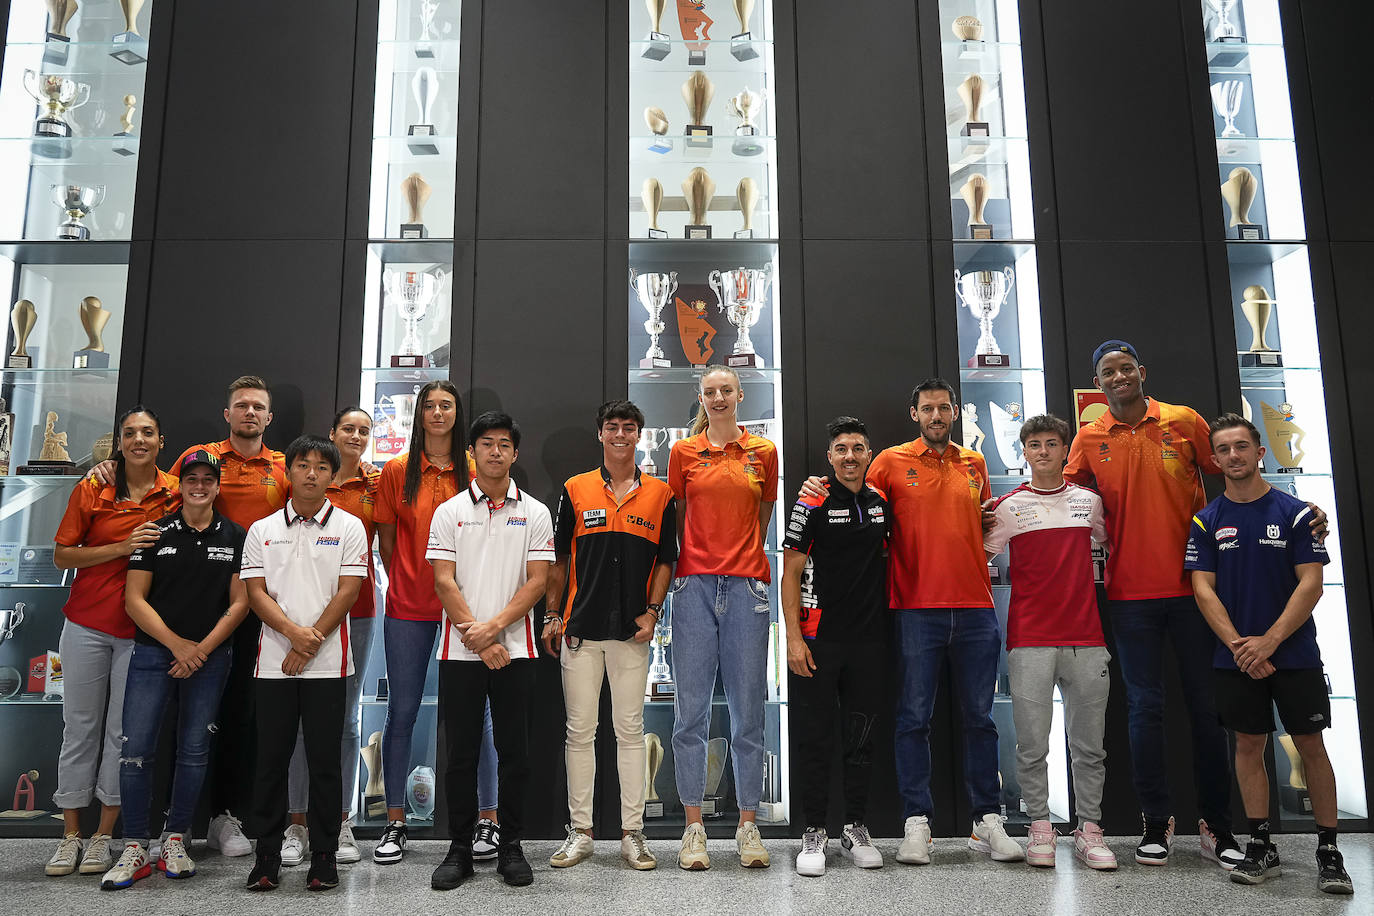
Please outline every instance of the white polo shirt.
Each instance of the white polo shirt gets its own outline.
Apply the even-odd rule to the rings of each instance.
[[[337,591],[340,576],[367,577],[369,547],[362,522],[348,512],[338,510],[327,500],[313,518],[296,515],[290,499],[284,508],[252,524],[245,541],[240,579],[263,578],[266,590],[292,622],[301,626],[313,626]],[[348,616],[328,637],[298,677],[309,678],[340,678],[354,673],[349,647]],[[292,646],[286,637],[264,624],[259,637],[255,678],[286,679],[281,667]]]
[[[524,493],[511,480],[504,500],[497,504],[488,499],[473,480],[468,489],[443,503],[436,511],[431,522],[426,558],[455,561],[456,581],[476,621],[492,620],[505,608],[516,591],[527,581],[526,561],[555,561],[551,515],[545,505]],[[532,610],[504,629],[499,640],[513,660],[537,658],[537,634]],[[449,621],[439,642],[438,660],[480,661],[479,656],[462,645],[462,633]]]

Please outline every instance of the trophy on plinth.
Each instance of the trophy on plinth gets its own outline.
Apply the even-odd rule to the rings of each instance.
[[[629,282],[641,305],[650,317],[642,324],[651,341],[644,356],[639,362],[639,369],[667,368],[671,365],[660,345],[660,338],[666,327],[662,319],[662,311],[677,290],[678,284],[678,275],[676,271],[664,273],[638,273],[630,267]]]
[[[7,639],[12,637],[25,618],[25,609],[26,605],[22,602],[16,602],[14,608],[0,609],[0,643]]]
[[[742,62],[758,58],[758,53],[752,43],[752,36],[749,26],[749,21],[755,6],[755,0],[733,0],[733,8],[740,26],[740,32],[732,36],[731,43],[731,53],[737,60]]]
[[[423,222],[422,211],[432,192],[429,185],[417,171],[406,177],[400,184],[400,189],[408,211],[408,220],[400,225],[400,237],[404,240],[423,239],[428,237],[428,231]]]
[[[1005,267],[1000,271],[980,270],[963,273],[956,268],[955,273],[956,296],[961,305],[968,307],[975,318],[979,321],[980,333],[974,356],[967,361],[967,366],[983,368],[1004,368],[1009,366],[1009,357],[1001,351],[993,332],[993,323],[1014,285],[1014,274],[1011,267]]]
[[[972,240],[991,240],[993,236],[993,227],[985,221],[984,212],[989,194],[989,182],[985,175],[974,172],[960,189],[960,194],[968,208],[968,224]]]
[[[10,320],[13,331],[15,344],[13,350],[6,360],[6,369],[31,369],[36,359],[36,348],[31,352],[27,346],[27,341],[36,323],[37,311],[33,302],[28,299],[19,299],[11,311]]]
[[[1231,171],[1226,182],[1220,186],[1220,192],[1230,211],[1229,228],[1235,228],[1239,240],[1262,240],[1264,236],[1264,228],[1262,224],[1250,222],[1249,211],[1257,195],[1259,181],[1250,169],[1240,166]]]
[[[46,813],[45,809],[36,809],[36,788],[34,783],[38,781],[40,776],[39,771],[34,768],[20,774],[17,781],[13,797],[13,807],[0,813],[0,818],[7,819],[33,819]],[[8,667],[5,671],[14,671]]]
[[[425,271],[407,271],[385,270],[383,274],[383,285],[387,299],[396,309],[405,322],[405,332],[400,344],[400,352],[391,356],[391,368],[423,368],[427,363],[419,333],[419,326],[429,308],[437,299],[445,277]]]
[[[120,118],[121,130],[115,133],[116,140],[111,150],[116,154],[125,157],[136,155],[138,148],[137,140],[133,132],[133,120],[138,100],[136,95],[128,94],[122,98],[125,109]]]
[[[664,813],[664,805],[656,790],[656,778],[664,759],[664,750],[662,739],[654,732],[646,732],[644,735],[645,745],[645,795],[644,818],[662,817]]]
[[[82,299],[79,305],[80,322],[88,337],[88,341],[86,346],[74,352],[72,367],[76,369],[105,369],[109,367],[110,355],[104,348],[102,333],[111,316],[111,312],[103,308],[101,300],[93,295]]]
[[[654,454],[665,440],[666,432],[663,428],[645,427],[640,430],[640,436],[636,447],[639,452],[643,453],[643,458],[637,466],[642,474],[648,476],[657,476],[658,468],[653,459]]]
[[[641,192],[641,198],[648,220],[647,237],[651,239],[667,239],[667,232],[658,226],[658,218],[663,198],[663,189],[661,183],[655,178],[645,178]]]
[[[742,122],[735,128],[736,138],[732,145],[732,151],[735,155],[750,157],[761,154],[764,150],[763,144],[757,138],[759,131],[754,119],[759,115],[763,102],[763,96],[751,90],[746,86],[740,93],[730,98],[727,103],[727,112]]]
[[[125,30],[113,36],[112,42],[117,48],[109,55],[127,65],[146,63],[146,57],[143,52],[147,51],[147,40],[138,32],[136,20],[146,0],[119,0],[119,4],[125,20]]]
[[[1295,423],[1293,404],[1285,402],[1280,404],[1278,409],[1261,400],[1261,409],[1264,427],[1269,441],[1269,452],[1279,465],[1278,474],[1302,474],[1301,462],[1305,454],[1302,444],[1306,432]]]
[[[671,622],[665,610],[655,626],[652,638],[653,654],[649,669],[645,695],[650,699],[672,699],[676,691],[666,653],[672,641]],[[666,431],[671,452],[672,436],[678,430],[670,429]]]
[[[435,790],[436,784],[434,769],[426,765],[417,765],[406,778],[406,798],[408,806],[415,817],[421,820],[432,820],[436,802]]]
[[[90,229],[82,223],[83,219],[105,199],[106,190],[105,186],[61,185],[54,184],[49,187],[54,204],[66,212],[67,219],[59,225],[57,236],[58,240],[89,240],[91,236]]]
[[[1020,432],[1023,422],[1021,405],[1015,402],[1009,403],[1004,407],[993,402],[988,402],[994,432],[993,434],[998,455],[1005,466],[1007,475],[1020,475],[1025,473],[1027,465],[1020,437]]]
[[[685,127],[686,145],[688,149],[707,150],[712,146],[713,127],[706,123],[706,113],[714,96],[715,88],[709,77],[699,71],[693,73],[682,85],[681,94],[687,109],[689,120]]]
[[[671,51],[670,36],[662,30],[662,21],[668,0],[644,0],[650,22],[650,32],[646,39],[646,46],[641,56],[651,60],[663,60]]]
[[[439,76],[433,67],[423,66],[417,69],[411,81],[412,94],[416,103],[420,122],[410,124],[407,131],[409,151],[414,155],[420,156],[439,155],[439,149],[433,141],[419,138],[432,138],[437,132],[433,122],[433,111],[439,92]]]
[[[64,115],[90,102],[91,86],[59,75],[40,75],[32,70],[25,70],[22,79],[23,87],[45,111],[35,122],[32,145],[35,154],[48,158],[66,159],[72,155],[70,144],[63,142],[73,137],[73,128]]]
[[[672,151],[674,143],[666,135],[670,125],[666,114],[661,108],[654,106],[645,107],[644,115],[645,122],[654,138],[648,149],[651,152],[662,155]]]
[[[438,0],[419,0],[418,7],[418,15],[420,22],[420,32],[414,50],[415,57],[421,59],[433,59],[435,55],[431,42],[435,39],[435,30],[434,21],[439,4]]]
[[[18,468],[18,474],[22,475],[41,476],[59,475],[75,473],[76,467],[67,450],[68,440],[66,431],[59,432],[55,429],[58,418],[57,411],[47,411],[43,442],[38,459]]]
[[[983,40],[984,28],[982,23],[977,17],[970,15],[956,17],[951,24],[951,30],[960,44],[958,55],[960,59],[974,58],[983,56],[985,44]]]
[[[751,177],[746,176],[737,184],[736,197],[742,216],[742,227],[734,233],[734,239],[753,239],[754,231],[752,226],[753,214],[758,202],[759,192],[756,181]]]
[[[765,360],[754,351],[749,330],[756,325],[767,302],[771,280],[771,266],[760,269],[743,267],[724,271],[714,269],[708,276],[708,282],[718,298],[718,308],[739,333],[732,352],[726,359],[726,365],[732,368],[762,368]]]
[[[77,0],[45,0],[48,11],[48,24],[43,58],[43,62],[59,66],[65,65],[68,60],[70,38],[67,34],[66,29],[79,7]]]
[[[724,813],[724,801],[723,782],[729,758],[729,741],[722,736],[707,740],[707,772],[705,786],[705,796],[703,800],[701,814],[705,817],[721,817]]]
[[[367,770],[368,776],[364,792],[364,804],[366,816],[373,817],[385,815],[387,809],[382,767],[382,733],[378,731],[371,734],[366,745],[361,750],[361,755]]]
[[[1241,110],[1245,87],[1241,80],[1221,80],[1210,85],[1210,92],[1215,110],[1224,120],[1223,128],[1219,135],[1218,150],[1225,155],[1235,151],[1235,145],[1223,141],[1246,136],[1235,126],[1235,119]]]
[[[1279,786],[1280,798],[1283,807],[1290,811],[1305,815],[1311,815],[1312,809],[1308,785],[1306,780],[1305,765],[1293,739],[1289,734],[1277,735],[1277,742],[1288,760],[1290,772],[1287,782]]]
[[[715,182],[703,168],[695,166],[681,185],[689,212],[689,222],[684,228],[684,238],[692,240],[710,239],[712,235],[712,228],[706,221],[711,200],[714,196]]]
[[[962,443],[964,448],[982,453],[982,447],[986,437],[977,422],[978,417],[976,404],[970,402],[963,405],[961,420],[962,424]]]
[[[765,752],[764,756],[762,776],[762,788],[757,817],[763,821],[781,821],[782,813],[781,772],[779,755],[771,752]]]
[[[1250,285],[1244,290],[1241,305],[1242,312],[1249,323],[1252,331],[1252,343],[1249,350],[1240,354],[1240,366],[1245,367],[1281,367],[1283,363],[1281,352],[1268,346],[1266,340],[1268,327],[1276,304],[1265,287],[1258,285]]]
[[[1240,0],[1205,0],[1213,13],[1215,21],[1209,39],[1213,42],[1244,42],[1245,38],[1240,28],[1231,19],[1231,15],[1239,5]]]
[[[968,76],[959,85],[956,91],[965,107],[965,122],[961,130],[961,136],[972,138],[988,138],[990,134],[990,124],[981,118],[981,110],[986,84],[980,75],[975,73]]]

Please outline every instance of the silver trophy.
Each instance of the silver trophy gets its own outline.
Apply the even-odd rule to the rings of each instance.
[[[771,266],[760,269],[743,267],[725,271],[713,270],[708,277],[708,282],[718,298],[718,308],[738,331],[738,337],[726,364],[732,368],[745,367],[762,368],[765,361],[755,352],[750,336],[750,329],[757,324],[764,306],[767,302],[771,280]]]
[[[643,308],[648,312],[649,318],[642,325],[650,337],[650,344],[639,364],[640,369],[666,368],[672,366],[658,342],[666,327],[661,318],[662,310],[671,299],[678,287],[677,272],[639,274],[631,267],[629,274],[629,282]]]
[[[956,268],[954,272],[956,295],[961,305],[968,307],[979,323],[980,333],[974,356],[968,360],[967,365],[985,368],[1007,367],[1010,359],[1001,350],[993,332],[993,322],[1011,291],[1014,283],[1014,273],[1009,265],[1000,271],[980,270],[963,273]]]
[[[72,137],[73,129],[65,117],[67,113],[86,104],[90,99],[92,86],[58,75],[41,75],[32,70],[25,70],[22,81],[25,89],[45,111],[35,121],[33,150],[36,154],[49,158],[69,158],[71,154],[70,144],[62,142]]]
[[[737,138],[732,145],[732,151],[739,156],[753,156],[761,154],[764,148],[757,138],[759,130],[754,120],[760,115],[763,103],[763,96],[751,90],[746,86],[741,92],[727,100],[727,112],[742,122],[735,127]]]
[[[670,452],[673,445],[679,441],[688,438],[691,434],[691,430],[687,428],[666,428],[667,440],[667,444]]]
[[[1231,21],[1231,15],[1239,5],[1240,0],[1205,0],[1213,12],[1215,20],[1209,41],[1218,42],[1244,42],[1244,37],[1239,27]]]
[[[1234,120],[1240,111],[1244,92],[1244,83],[1238,80],[1224,80],[1211,85],[1210,90],[1215,109],[1224,119],[1225,125],[1220,135],[1223,138],[1235,138],[1245,136],[1235,125]]]
[[[420,139],[433,137],[437,133],[432,117],[439,90],[439,76],[433,67],[423,66],[418,68],[411,82],[411,88],[419,116],[419,122],[409,125],[407,133],[410,138],[407,144],[411,153],[415,155],[439,155],[439,149],[432,140]]]
[[[653,460],[654,454],[664,442],[666,437],[666,431],[662,428],[645,427],[641,429],[637,449],[644,454],[644,458],[639,464],[640,473],[651,476],[657,476],[658,470]]]
[[[707,740],[707,773],[704,796],[701,812],[704,817],[718,817],[724,815],[724,779],[729,760],[729,741],[723,737],[714,737]]]
[[[67,219],[59,225],[57,238],[63,240],[89,240],[91,236],[90,229],[82,223],[83,219],[105,199],[106,186],[60,185],[55,184],[50,186],[51,197],[55,205],[66,212]]]
[[[651,642],[653,646],[653,656],[649,668],[646,695],[652,699],[664,699],[673,697],[675,690],[670,667],[666,659],[666,652],[672,641],[671,623],[666,609],[656,624]]]
[[[432,59],[435,55],[433,49],[429,43],[435,39],[435,34],[434,20],[439,4],[438,0],[419,0],[420,33],[415,48],[415,57],[423,59]]]
[[[1023,474],[1027,467],[1020,435],[1023,420],[1021,406],[1016,403],[1010,403],[1003,407],[993,402],[989,402],[989,407],[997,453],[1006,468],[1006,473],[1014,475]]]
[[[25,604],[17,601],[12,609],[0,609],[0,642],[13,636],[16,630],[24,620]]]
[[[422,271],[403,271],[385,270],[383,276],[383,285],[387,298],[406,321],[406,330],[400,345],[400,353],[391,357],[391,367],[396,368],[411,368],[424,367],[427,362],[424,356],[418,328],[429,307],[436,299],[442,286],[444,276]]]

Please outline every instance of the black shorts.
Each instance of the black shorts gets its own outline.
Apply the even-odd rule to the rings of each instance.
[[[1331,708],[1323,668],[1276,670],[1271,676],[1257,680],[1236,669],[1214,669],[1215,700],[1220,724],[1228,729],[1245,734],[1267,734],[1276,730],[1272,711],[1276,705],[1283,725],[1289,734],[1299,735],[1315,733],[1330,726]]]

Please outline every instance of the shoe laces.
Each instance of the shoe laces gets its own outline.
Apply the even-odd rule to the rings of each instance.
[[[751,821],[747,821],[739,827],[738,836],[738,840],[741,845],[752,845],[761,843],[761,838],[757,827],[755,823]]]
[[[826,834],[823,830],[809,830],[804,834],[802,853],[818,853],[822,851],[828,838]]]
[[[134,868],[140,865],[143,851],[142,847],[137,844],[131,843],[126,845],[119,859],[116,864],[116,867],[121,867]]]
[[[986,831],[988,836],[1000,835],[1005,836],[1005,829],[1004,825],[1006,818],[999,815],[989,814],[980,819],[975,826],[981,827]]]
[[[1105,838],[1102,829],[1098,824],[1092,823],[1088,823],[1083,826],[1079,832],[1088,846],[1098,846],[1105,845]]]
[[[1029,829],[1029,840],[1032,845],[1036,845],[1053,844],[1056,836],[1056,832],[1054,828],[1047,823],[1033,822]]]
[[[165,859],[184,858],[188,857],[182,837],[170,836],[162,843],[161,858]]]
[[[566,825],[567,835],[562,845],[559,850],[559,854],[567,855],[571,854],[581,835],[579,831],[570,825]]]
[[[684,836],[684,841],[690,851],[705,851],[706,847],[706,835],[702,825],[694,823],[689,826]]]
[[[63,836],[56,853],[56,857],[64,857],[75,856],[81,850],[81,839],[76,833]]]
[[[1155,821],[1145,818],[1143,836],[1141,845],[1154,845],[1167,846],[1170,832],[1169,820]]]
[[[242,832],[242,823],[240,819],[229,812],[226,812],[225,816],[228,825],[232,827],[235,830]]]
[[[390,823],[385,829],[381,839],[381,845],[392,843],[399,844],[399,840],[404,830],[402,826],[396,823]]]
[[[638,860],[649,856],[646,839],[642,831],[633,831],[624,838],[630,842],[634,855]]]
[[[870,835],[865,824],[857,823],[845,826],[845,831],[849,836],[853,845],[858,846],[871,846],[872,844]]]
[[[100,854],[108,852],[108,847],[112,839],[111,835],[98,834],[91,837],[86,849],[86,855],[98,858]]]
[[[498,848],[498,864],[503,865],[516,861],[524,861],[522,848],[518,842],[513,844],[503,845]]]

